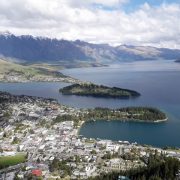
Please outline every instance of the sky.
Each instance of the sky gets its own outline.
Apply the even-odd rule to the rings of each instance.
[[[101,0],[0,0],[0,32],[8,31],[16,35],[23,35],[44,36],[54,38],[72,40],[78,40],[87,41],[93,43],[107,43],[114,46],[122,44],[160,47],[175,48],[180,49],[180,0]]]

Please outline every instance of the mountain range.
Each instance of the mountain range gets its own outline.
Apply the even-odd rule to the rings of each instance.
[[[81,62],[96,63],[108,64],[109,63],[116,63],[124,61],[153,60],[161,59],[174,60],[180,58],[180,50],[178,49],[157,48],[148,46],[142,46],[122,45],[114,47],[107,44],[94,44],[78,40],[74,41],[63,40],[53,39],[42,37],[34,37],[30,35],[15,36],[15,35],[8,33],[2,33],[0,36],[0,54],[1,58],[7,58],[11,59],[16,60],[21,63],[33,64],[36,63],[48,63],[52,64],[65,63]]]

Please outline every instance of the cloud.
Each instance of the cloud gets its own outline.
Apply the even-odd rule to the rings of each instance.
[[[66,2],[71,5],[75,7],[83,7],[83,6],[87,8],[90,6],[95,4],[107,7],[115,7],[119,6],[123,4],[125,4],[129,2],[129,0],[107,0],[109,1],[105,0],[107,1],[103,0],[80,0],[76,1],[72,0],[67,0]]]
[[[56,0],[0,0],[0,30],[3,31],[7,30],[18,35],[25,34],[31,34],[35,36],[44,36],[60,38],[71,40],[79,39],[91,42],[100,43],[109,43],[113,45],[122,44],[149,45],[161,47],[180,48],[180,23],[178,23],[180,18],[180,4],[166,4],[164,3],[159,6],[155,7],[145,3],[137,9],[130,13],[125,12],[121,6],[125,3],[131,2],[124,0],[110,0],[106,1],[102,0]],[[99,6],[94,6],[95,4]]]

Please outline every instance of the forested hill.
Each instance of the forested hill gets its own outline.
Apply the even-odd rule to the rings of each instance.
[[[98,85],[90,83],[90,84],[85,83],[83,84],[74,84],[69,86],[63,87],[65,88],[60,89],[60,92],[65,95],[70,95],[87,96],[97,97],[112,98],[129,98],[136,97],[140,96],[140,93],[137,92],[132,90],[119,88],[117,87],[109,87],[102,85]]]
[[[17,59],[21,62],[30,63],[43,63],[41,62],[56,63],[88,62],[95,63],[105,63],[103,64],[112,63],[116,63],[122,61],[147,60],[168,59],[172,59],[174,60],[180,57],[180,50],[167,49],[151,47],[137,46],[132,46],[122,45],[115,47],[113,47],[107,44],[94,44],[77,40],[78,41],[71,41],[54,39],[38,37],[29,36],[29,35],[18,36],[8,33],[4,34],[0,34],[0,56],[5,57]]]

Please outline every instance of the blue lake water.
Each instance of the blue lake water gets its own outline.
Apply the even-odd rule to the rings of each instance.
[[[173,146],[180,147],[180,72],[180,65],[171,61],[152,61],[150,62],[144,62],[124,63],[117,65],[113,65],[109,67],[91,68],[71,69],[63,70],[62,72],[68,75],[84,80],[106,85],[132,89],[141,93],[141,97],[134,99],[127,100],[86,97],[72,96],[64,96],[58,93],[59,88],[68,85],[64,83],[0,83],[0,90],[10,92],[14,94],[22,94],[56,98],[60,103],[77,107],[96,107],[101,106],[106,107],[117,108],[125,106],[153,106],[159,108],[168,114],[169,119],[166,123],[156,124],[136,123],[132,122],[106,121],[89,122],[84,124],[79,132],[86,137],[110,139],[115,140],[127,140],[131,142],[137,142],[143,144],[147,144],[164,147],[165,146]]]

